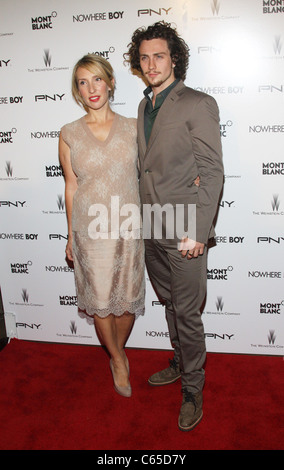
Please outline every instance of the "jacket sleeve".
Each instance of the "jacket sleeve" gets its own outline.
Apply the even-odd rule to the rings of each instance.
[[[219,110],[215,99],[208,95],[201,98],[197,103],[193,113],[190,130],[192,138],[193,152],[199,172],[200,180],[200,185],[198,189],[198,201],[196,211],[197,220],[196,233],[197,242],[207,243],[216,213],[219,199],[223,183],[224,172],[222,158],[222,150],[220,130]]]

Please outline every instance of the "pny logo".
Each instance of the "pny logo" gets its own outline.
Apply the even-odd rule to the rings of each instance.
[[[46,67],[50,67],[51,63],[51,58],[50,54],[49,49],[45,49],[44,52],[44,57],[43,55],[44,62]]]

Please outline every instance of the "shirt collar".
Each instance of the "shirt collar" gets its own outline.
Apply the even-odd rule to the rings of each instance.
[[[157,95],[157,98],[162,97],[164,100],[166,97],[169,93],[176,85],[179,81],[181,79],[177,79],[173,82],[165,89]],[[149,85],[144,91],[144,94],[147,99],[150,100],[152,99],[153,93],[152,89]]]

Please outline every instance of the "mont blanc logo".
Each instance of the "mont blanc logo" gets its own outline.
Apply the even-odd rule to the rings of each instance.
[[[17,133],[17,129],[15,128],[10,129],[12,130],[3,129],[5,130],[0,130],[0,144],[13,144],[13,140],[14,136],[13,135]]]
[[[281,309],[283,309],[284,305],[284,300],[280,301],[282,302],[270,302],[272,301],[266,302],[261,302],[259,307],[260,313],[260,314],[271,315],[280,315],[281,313]]]
[[[20,262],[10,263],[11,273],[14,274],[29,274],[29,267],[32,266],[32,261],[28,261],[24,263]],[[22,293],[23,301],[26,296],[24,293],[24,288]]]
[[[92,54],[94,54],[104,58],[104,59],[109,60],[110,56],[108,55],[111,54],[115,52],[115,47],[111,46],[108,49],[104,50],[89,52]]]
[[[59,295],[59,302],[60,306],[77,306],[77,296],[75,295]]]
[[[57,17],[57,12],[52,10],[51,14],[47,15],[33,17],[31,18],[31,22],[32,30],[48,30],[53,28],[53,22],[56,17]]]
[[[45,165],[45,171],[46,177],[52,178],[55,177],[62,177],[63,175],[63,169],[61,165],[57,165],[53,164],[55,165],[48,165],[50,166]]]
[[[233,271],[233,267],[231,266],[229,266],[225,268],[215,268],[207,269],[207,279],[214,280],[228,280],[228,273]]]
[[[284,162],[269,162],[265,163],[262,163],[262,175],[280,175],[284,176]]]
[[[284,13],[284,0],[263,0],[263,13],[266,14],[279,14]]]

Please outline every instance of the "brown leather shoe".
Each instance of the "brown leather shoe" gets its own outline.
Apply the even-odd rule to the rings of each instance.
[[[148,379],[148,383],[153,386],[159,386],[164,385],[171,384],[177,381],[181,376],[181,374],[179,366],[177,362],[176,362],[174,358],[173,360],[169,360],[169,362],[170,366],[167,368],[154,374]]]
[[[178,425],[180,430],[185,431],[190,431],[201,421],[203,414],[202,406],[203,402],[202,391],[195,394],[189,392],[186,388],[182,389],[183,396],[183,400],[178,421]]]

